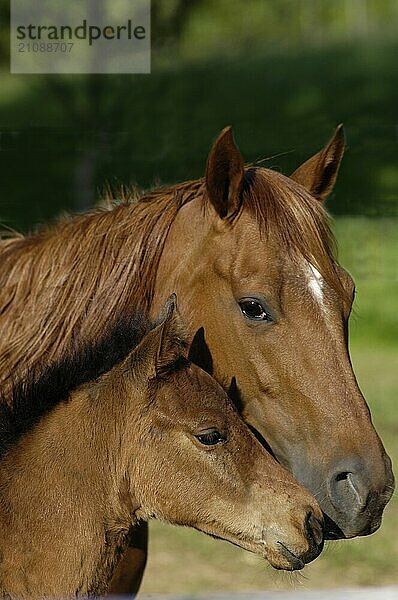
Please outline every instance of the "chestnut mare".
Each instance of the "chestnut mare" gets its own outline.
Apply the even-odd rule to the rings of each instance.
[[[127,543],[129,530],[141,521],[156,518],[191,527],[229,541],[264,557],[275,567],[291,570],[299,568],[317,556],[322,548],[322,513],[314,498],[303,488],[264,449],[245,425],[223,390],[209,375],[187,360],[188,347],[181,335],[181,325],[171,299],[158,326],[149,327],[141,320],[121,318],[94,345],[77,348],[73,354],[46,370],[40,378],[14,392],[13,410],[3,407],[3,429],[8,422],[8,442],[0,468],[0,596],[11,598],[62,598],[106,594],[116,564]]]
[[[178,293],[181,315],[187,323],[193,359],[230,390],[245,421],[256,431],[278,459],[316,497],[326,516],[326,538],[350,537],[372,533],[379,527],[384,507],[393,493],[394,481],[390,461],[371,422],[369,410],[357,384],[348,355],[348,321],[354,290],[352,278],[337,264],[332,252],[332,238],[323,202],[332,189],[344,149],[344,135],[340,126],[328,144],[288,177],[269,169],[244,164],[229,127],[222,131],[208,157],[205,178],[148,193],[135,201],[66,219],[32,236],[3,240],[0,245],[0,375],[3,387],[9,387],[8,377],[24,377],[29,368],[37,368],[62,357],[74,339],[95,340],[110,317],[133,305],[155,316],[171,292]],[[131,543],[131,555],[140,554],[145,563],[146,531],[144,527]],[[113,589],[116,594],[137,586],[140,574],[132,571],[130,583],[127,569],[119,575],[124,584]]]

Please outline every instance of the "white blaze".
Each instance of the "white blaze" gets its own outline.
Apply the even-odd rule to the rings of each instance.
[[[309,263],[309,288],[313,294],[316,299],[321,303],[323,302],[323,288],[324,284],[322,276],[319,272],[313,265]]]

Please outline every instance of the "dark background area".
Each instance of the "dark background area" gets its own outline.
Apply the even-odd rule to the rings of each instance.
[[[9,3],[0,0],[1,31],[0,126],[0,223],[24,231],[64,210],[83,210],[95,202],[105,182],[135,184],[142,188],[201,176],[210,145],[222,127],[231,124],[246,162],[269,158],[264,164],[288,173],[325,143],[339,122],[345,123],[348,149],[330,208],[335,215],[397,216],[398,165],[397,161],[398,51],[397,31],[398,3],[385,0],[338,0],[334,3],[311,0],[251,0],[247,1],[165,0],[152,2],[152,73],[148,75],[9,75],[8,36]]]

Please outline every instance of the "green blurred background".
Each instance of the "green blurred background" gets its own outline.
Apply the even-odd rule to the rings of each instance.
[[[65,211],[81,211],[94,204],[105,182],[134,184],[144,188],[201,176],[211,141],[224,126],[232,123],[239,146],[246,161],[267,159],[264,164],[288,174],[324,144],[338,123],[346,123],[347,150],[337,184],[329,202],[339,247],[339,259],[356,278],[358,294],[351,322],[351,347],[354,367],[373,412],[374,421],[394,461],[398,464],[398,408],[397,404],[398,342],[398,218],[398,1],[385,0],[152,0],[152,71],[150,75],[67,76],[9,75],[9,2],[0,0],[0,223],[25,232]],[[154,523],[152,530],[149,564],[142,589],[147,592],[187,592],[335,586],[398,583],[398,503],[395,495],[386,511],[383,528],[369,538],[327,544],[325,553],[299,577],[276,573],[252,555],[190,531]]]

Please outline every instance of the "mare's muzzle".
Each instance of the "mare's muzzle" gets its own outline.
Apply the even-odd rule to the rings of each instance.
[[[325,539],[351,538],[357,536],[369,535],[378,529],[381,523],[383,510],[391,497],[394,489],[394,479],[389,458],[386,454],[384,464],[380,469],[372,469],[371,465],[366,465],[363,459],[356,457],[339,462],[326,476],[314,470],[309,477],[308,474],[295,473],[296,478],[319,499],[319,504],[325,515]]]

